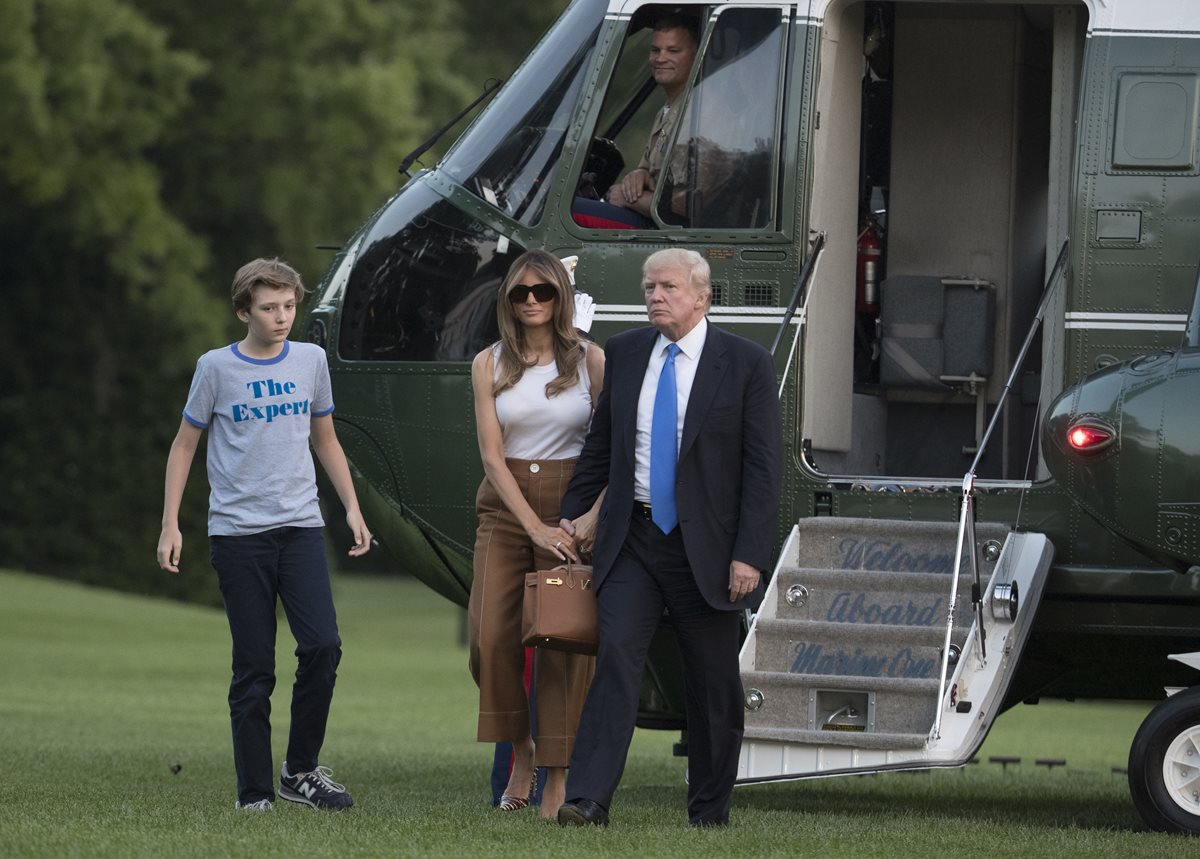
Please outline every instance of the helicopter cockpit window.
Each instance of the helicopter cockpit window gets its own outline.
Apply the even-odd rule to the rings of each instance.
[[[539,221],[545,206],[550,176],[560,157],[563,141],[577,103],[604,16],[607,0],[586,0],[573,4],[509,81],[489,107],[447,155],[441,166],[452,178],[517,221],[530,226]]]
[[[756,229],[769,228],[775,224],[778,173],[779,119],[787,22],[780,8],[724,8],[713,15],[707,29],[675,7],[642,6],[635,15],[612,76],[572,206],[572,218],[581,226],[603,229],[654,229],[659,227]],[[660,71],[661,53],[673,44],[682,28],[693,34],[683,40],[699,48],[691,90],[674,98]],[[625,199],[624,178],[639,171],[652,173],[646,187],[653,189],[654,201]]]
[[[457,208],[426,187],[414,186],[395,198],[364,239],[346,285],[338,347],[340,357],[350,360],[379,361],[469,361],[479,350],[498,339],[495,306],[499,284],[514,259],[524,250]]]
[[[680,223],[692,228],[764,228],[774,223],[779,111],[785,23],[778,8],[728,8],[717,17],[703,53],[700,66],[680,122],[674,146],[675,155],[658,195],[658,215],[664,223]]]

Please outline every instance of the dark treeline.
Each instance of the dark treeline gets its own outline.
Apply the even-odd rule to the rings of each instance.
[[[290,260],[314,287],[331,255],[316,246],[342,243],[402,182],[395,169],[403,156],[477,94],[488,77],[506,77],[563,7],[566,0],[251,0],[181,3],[176,0],[4,0],[0,33],[0,270],[4,310],[0,315],[0,476],[0,564],[139,591],[216,602],[205,537],[207,490],[201,462],[194,467],[184,502],[184,576],[159,572],[153,556],[159,530],[163,469],[197,355],[240,336],[226,296],[233,271],[248,258],[277,255]],[[424,162],[429,165],[461,129],[456,129]]]

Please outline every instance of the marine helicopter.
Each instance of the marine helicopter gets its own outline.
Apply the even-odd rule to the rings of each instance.
[[[1186,0],[673,2],[575,0],[434,168],[420,169],[339,249],[306,314],[305,337],[327,348],[338,408],[334,416],[368,517],[395,563],[459,605],[468,599],[478,462],[470,395],[469,358],[496,338],[496,289],[511,260],[533,246],[578,258],[576,285],[595,299],[594,339],[646,322],[639,300],[640,263],[652,250],[678,245],[702,252],[713,270],[711,321],[773,348],[779,377],[787,461],[779,556],[762,609],[748,620],[742,660],[747,712],[741,783],[965,764],[1002,710],[1037,697],[1159,699],[1129,751],[1133,803],[1151,828],[1197,834],[1200,826],[1200,636],[1200,343],[1195,260],[1200,241],[1200,162],[1197,150],[1200,8]],[[639,156],[661,100],[645,67],[653,22],[668,9],[696,19],[699,48],[667,146],[687,165],[657,187],[648,226],[598,225],[578,216],[577,198],[600,195]],[[663,628],[644,677],[640,726],[681,729],[682,694],[669,628]]]

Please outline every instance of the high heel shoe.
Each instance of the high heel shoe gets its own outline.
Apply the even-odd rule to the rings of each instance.
[[[535,767],[531,780],[529,794],[525,797],[503,794],[497,807],[498,810],[508,812],[522,810],[530,805],[536,793],[537,785],[537,770]]]

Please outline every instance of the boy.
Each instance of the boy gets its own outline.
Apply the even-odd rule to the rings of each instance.
[[[371,536],[361,514],[345,456],[335,434],[330,381],[325,353],[318,346],[286,339],[306,291],[296,270],[278,260],[256,259],[239,269],[232,284],[233,309],[248,330],[244,340],[200,356],[180,426],[167,461],[163,518],[157,556],[161,568],[178,574],[182,542],[177,513],[201,431],[211,429],[206,461],[211,485],[209,523],[210,548],[233,639],[233,673],[229,696],[238,797],[234,808],[268,812],[274,799],[269,713],[275,680],[276,598],[281,600],[297,646],[298,667],[293,689],[289,743],[280,778],[280,797],[319,809],[349,809],[353,799],[318,763],[341,650],[326,563],[310,442],[343,504],[355,542],[348,554],[359,557],[369,550]]]

